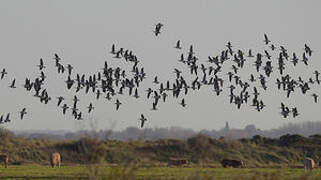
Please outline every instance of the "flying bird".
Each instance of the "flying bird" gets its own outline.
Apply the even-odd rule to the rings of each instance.
[[[73,81],[69,75],[68,78],[65,82],[67,84],[67,88],[70,89],[71,89],[71,88],[74,83],[74,79]]]
[[[298,111],[296,107],[294,107],[293,109],[292,107],[293,118],[294,118],[299,115]]]
[[[113,44],[110,52],[112,54],[116,54],[115,48],[115,44]],[[107,65],[107,64],[106,63],[106,65]],[[106,66],[105,65],[105,67],[106,67]]]
[[[63,114],[65,114],[67,109],[70,108],[66,105],[68,104],[64,104],[62,108],[63,110]]]
[[[59,65],[61,64],[59,62],[62,59],[58,56],[58,54],[57,54],[56,53],[54,54],[54,58],[53,58],[55,61],[56,62],[56,67],[58,67],[59,70]],[[60,71],[58,70],[58,71]]]
[[[314,99],[314,102],[317,103],[318,101],[318,95],[315,93],[312,94],[312,95]]]
[[[72,72],[73,66],[72,67],[69,63],[67,66],[69,76],[70,76]]]
[[[2,68],[4,69],[0,72],[1,76],[1,81],[7,73],[5,68]]]
[[[10,113],[8,113],[4,121],[6,123],[11,122],[10,117]]]
[[[155,36],[159,36],[157,35],[160,34],[160,30],[162,26],[163,28],[163,24],[159,23],[158,24],[157,23],[154,31],[153,31],[155,34]]]
[[[184,107],[186,106],[185,99],[184,98],[182,99],[180,104]]]
[[[60,96],[56,98],[58,99],[57,107],[58,106],[59,107],[61,103],[64,99],[64,97]]]
[[[40,64],[38,66],[40,71],[41,70],[45,68],[43,61],[42,57],[41,59],[40,57]]]
[[[77,118],[75,119],[79,120],[83,120],[82,116],[82,112],[80,112],[74,116]]]
[[[264,41],[266,45],[270,42],[271,42],[268,38],[268,37],[265,33],[264,35]]]
[[[180,42],[180,40],[178,40],[176,44],[175,48],[180,49],[181,49]]]
[[[141,118],[140,119],[141,123],[141,127],[142,129],[146,120],[147,122],[147,119],[143,116],[145,115],[141,114]]]
[[[118,110],[121,104],[122,104],[117,98],[115,105],[116,103],[116,110]]]
[[[157,110],[157,103],[155,102],[153,102],[152,106],[152,110]]]
[[[159,84],[159,82],[157,76],[155,76],[153,83],[158,84]]]
[[[16,88],[15,83],[16,79],[14,79],[9,87],[12,88]]]
[[[90,113],[94,108],[91,102],[90,105],[88,107],[88,113]]]
[[[27,108],[23,108],[19,113],[20,113],[20,119],[22,120],[25,114],[27,114],[26,109]]]

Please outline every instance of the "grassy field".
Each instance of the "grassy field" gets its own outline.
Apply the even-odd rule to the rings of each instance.
[[[208,180],[218,179],[271,180],[282,180],[293,179],[300,180],[321,179],[321,168],[314,169],[312,172],[305,173],[302,168],[292,168],[302,166],[303,159],[307,156],[312,157],[318,165],[321,160],[321,136],[317,135],[309,137],[304,137],[297,135],[284,135],[277,139],[266,138],[261,136],[255,136],[250,139],[231,140],[219,139],[213,139],[207,136],[199,135],[190,138],[186,140],[164,139],[152,141],[145,141],[141,140],[133,141],[100,140],[94,137],[85,137],[75,140],[28,139],[11,135],[7,133],[2,133],[0,128],[0,153],[7,153],[9,156],[9,168],[0,167],[0,179],[39,179],[43,180],[50,179],[115,179],[123,180],[146,179],[156,180],[160,179],[167,180],[197,180],[201,179]],[[222,168],[220,162],[223,158],[242,160],[248,168],[232,169],[234,168]],[[60,152],[64,167],[53,169],[49,167],[49,155],[54,152]],[[166,167],[172,159],[184,159],[190,162],[189,167],[182,168],[176,167]],[[272,168],[261,168],[263,167],[274,167]],[[99,166],[95,164],[105,165]]]
[[[203,179],[207,180],[218,179],[231,179],[236,180],[240,179],[267,180],[267,179],[271,180],[302,179],[321,179],[321,169],[315,169],[311,172],[305,172],[301,169],[295,168],[241,168],[237,169],[231,168],[195,168],[163,167],[140,168],[126,167],[112,167],[90,166],[64,166],[54,169],[47,166],[33,165],[24,166],[11,166],[5,170],[2,166],[0,169],[0,179],[120,179],[120,180],[124,179],[128,180],[135,179],[167,179],[174,180],[179,179],[194,180]]]

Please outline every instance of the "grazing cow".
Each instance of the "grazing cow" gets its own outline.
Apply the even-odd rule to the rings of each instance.
[[[170,159],[168,163],[168,165],[181,166],[187,164],[189,164],[189,160],[185,159]]]
[[[304,160],[304,170],[307,171],[305,170],[310,170],[310,171],[315,167],[315,163],[313,159],[311,158],[306,157]]]
[[[57,164],[59,168],[61,164],[61,157],[59,153],[57,152],[53,153],[52,152],[50,159],[50,163],[52,167],[53,168],[57,166]]]
[[[0,162],[3,161],[5,165],[5,168],[7,168],[8,164],[8,154],[0,154]]]
[[[224,159],[221,161],[221,165],[225,168],[230,166],[236,168],[241,167],[239,166],[244,167],[244,165],[243,161],[237,160]]]

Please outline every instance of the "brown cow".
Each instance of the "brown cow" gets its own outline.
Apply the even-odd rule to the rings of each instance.
[[[0,154],[0,162],[3,161],[5,165],[5,168],[7,168],[8,164],[8,154]]]
[[[57,166],[57,164],[59,168],[61,164],[61,157],[59,153],[57,152],[53,153],[52,152],[50,159],[50,163],[52,167],[53,168]]]

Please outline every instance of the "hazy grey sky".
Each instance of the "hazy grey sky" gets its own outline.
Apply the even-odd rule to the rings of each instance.
[[[90,121],[94,121],[95,128],[100,129],[110,128],[121,129],[131,126],[138,126],[140,113],[144,113],[148,120],[145,127],[164,127],[177,126],[196,129],[218,129],[224,126],[225,122],[229,121],[232,127],[241,128],[248,124],[253,124],[262,129],[277,127],[290,122],[318,121],[321,104],[313,104],[312,92],[320,93],[321,85],[310,91],[306,97],[297,90],[289,100],[285,98],[285,94],[277,91],[274,83],[275,75],[268,82],[270,89],[262,96],[267,106],[260,114],[250,106],[242,106],[241,110],[230,104],[227,95],[228,89],[218,98],[209,87],[193,93],[186,97],[187,108],[182,108],[175,99],[159,106],[159,111],[150,111],[152,101],[147,101],[145,92],[140,93],[144,98],[137,99],[125,96],[119,98],[123,103],[119,111],[115,111],[114,101],[110,102],[103,100],[96,101],[93,94],[86,96],[79,92],[80,104],[84,109],[91,101],[96,108],[90,117],[86,112],[84,122],[75,121],[71,115],[63,116],[60,109],[56,109],[56,98],[46,106],[22,88],[25,77],[34,78],[39,72],[36,67],[40,58],[44,59],[46,66],[45,72],[48,77],[48,91],[53,98],[60,95],[65,95],[69,104],[72,102],[73,93],[67,92],[64,82],[66,76],[58,76],[54,65],[53,54],[58,53],[63,59],[62,63],[75,65],[75,72],[90,74],[98,72],[106,59],[110,65],[127,67],[124,62],[118,62],[108,53],[112,44],[132,50],[139,58],[149,78],[144,81],[142,91],[150,87],[155,74],[162,81],[175,78],[173,68],[186,69],[177,61],[181,52],[173,48],[177,40],[181,40],[184,53],[188,51],[189,45],[193,44],[200,63],[205,63],[207,56],[218,55],[229,40],[235,47],[246,51],[251,47],[255,53],[264,51],[263,34],[267,33],[275,45],[283,45],[291,52],[298,52],[300,59],[304,43],[308,43],[314,51],[308,67],[300,65],[296,68],[288,68],[287,72],[296,78],[312,76],[312,71],[321,69],[321,22],[321,1],[317,0],[199,0],[161,0],[133,0],[129,1],[119,0],[92,1],[76,0],[31,0],[27,1],[13,0],[1,0],[0,5],[0,68],[6,68],[9,74],[0,84],[1,114],[12,113],[12,123],[4,126],[14,129],[64,129],[75,130],[88,126]],[[300,114],[297,118],[283,119],[279,113],[280,100],[291,106],[297,106]],[[153,35],[154,24],[161,22],[165,24],[159,37]],[[23,107],[27,107],[28,114],[22,122],[18,117],[18,113]],[[8,88],[13,78],[17,78],[17,89],[12,90]],[[245,75],[255,70],[250,66],[241,73]]]

